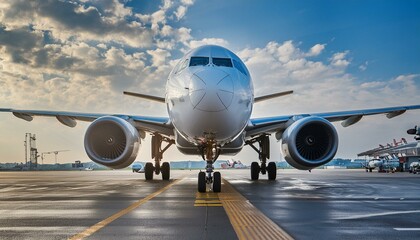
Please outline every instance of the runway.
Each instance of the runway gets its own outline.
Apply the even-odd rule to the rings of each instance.
[[[197,171],[175,170],[171,171],[171,181],[154,180],[146,183],[144,175],[125,171],[24,172],[0,172],[0,239],[195,239],[277,239],[281,236],[297,239],[420,239],[420,176],[406,173],[367,173],[362,170],[314,170],[310,173],[306,171],[288,170],[278,170],[278,181],[268,181],[265,175],[258,181],[250,181],[249,170],[221,170],[224,181],[221,193],[197,194]]]

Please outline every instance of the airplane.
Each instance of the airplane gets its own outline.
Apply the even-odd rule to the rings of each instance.
[[[368,161],[367,161],[365,166],[366,172],[371,172],[375,169],[378,168],[378,172],[386,172],[391,171],[393,172],[400,166],[398,158],[397,158],[390,156],[386,156],[388,157],[383,157],[379,159],[372,159]]]
[[[69,127],[76,127],[77,120],[92,122],[85,133],[84,144],[87,155],[95,162],[115,169],[128,167],[136,158],[141,142],[148,132],[152,137],[152,158],[156,163],[145,163],[145,180],[152,180],[154,174],[161,174],[163,180],[170,180],[170,167],[168,162],[161,163],[164,152],[174,143],[179,151],[188,155],[201,155],[206,164],[205,172],[198,172],[198,192],[206,192],[208,187],[214,192],[221,192],[221,172],[213,172],[213,164],[220,155],[235,155],[248,145],[258,153],[260,163],[251,162],[251,180],[258,180],[260,174],[268,174],[268,180],[275,180],[277,174],[276,163],[267,161],[270,157],[270,135],[274,135],[277,140],[282,140],[281,147],[285,160],[296,169],[310,170],[329,162],[335,156],[338,146],[338,134],[331,122],[341,121],[342,127],[348,127],[360,121],[364,116],[380,114],[385,114],[387,118],[392,118],[414,109],[420,109],[420,105],[321,113],[288,115],[258,118],[251,118],[253,106],[263,101],[293,93],[293,91],[286,91],[255,97],[251,75],[243,61],[231,51],[221,46],[205,45],[189,51],[172,70],[166,82],[166,92],[164,97],[124,91],[125,94],[166,104],[168,117],[155,117],[121,114],[104,114],[52,111],[22,110],[7,108],[0,109],[0,112],[12,112],[14,116],[30,122],[36,116],[55,117],[61,123]]]
[[[221,168],[226,169],[243,169],[247,167],[248,166],[246,166],[239,160],[237,161],[232,159],[232,161],[228,160],[221,164]]]
[[[368,161],[367,162],[365,166],[366,172],[371,172],[376,168],[378,168],[380,172],[383,167],[383,160],[379,159],[372,159]]]

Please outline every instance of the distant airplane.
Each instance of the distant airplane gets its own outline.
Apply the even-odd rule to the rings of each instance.
[[[383,161],[379,159],[373,159],[368,161],[367,162],[365,167],[366,171],[367,172],[371,172],[376,168],[381,169],[383,165]]]
[[[399,160],[394,158],[395,159],[388,159],[384,158],[382,159],[372,159],[368,161],[367,161],[365,166],[366,172],[371,172],[375,169],[377,168],[379,172],[391,171],[395,171],[399,166]]]
[[[4,112],[11,112],[17,117],[30,122],[34,116],[56,117],[59,122],[70,127],[76,127],[76,120],[93,122],[87,129],[84,140],[84,144],[87,155],[95,162],[111,168],[126,168],[136,159],[141,140],[145,138],[146,132],[152,135],[152,157],[156,164],[149,163],[145,164],[145,176],[147,180],[153,179],[153,174],[162,174],[162,178],[167,181],[170,177],[170,167],[168,162],[161,163],[164,153],[173,143],[184,154],[199,154],[207,162],[206,171],[198,173],[198,192],[205,192],[207,183],[215,193],[221,191],[221,172],[213,172],[213,164],[220,154],[233,155],[241,151],[245,145],[249,145],[258,153],[260,162],[252,162],[251,167],[251,180],[258,180],[260,174],[267,174],[270,180],[276,179],[276,163],[267,161],[270,157],[270,143],[269,137],[272,133],[278,140],[282,140],[281,148],[286,161],[296,169],[309,170],[329,162],[335,156],[338,146],[338,136],[335,128],[330,122],[341,121],[344,128],[360,121],[364,115],[386,114],[389,119],[414,109],[420,109],[420,105],[394,107],[375,109],[279,116],[259,118],[250,118],[254,104],[274,98],[290,94],[294,91],[288,91],[255,97],[250,73],[240,58],[226,48],[212,45],[207,45],[192,50],[185,55],[173,69],[167,80],[165,96],[153,96],[125,91],[125,94],[159,102],[166,105],[169,117],[150,117],[121,114],[103,114],[51,111],[0,109]],[[169,143],[162,149],[162,142]]]
[[[232,168],[237,169],[242,169],[247,167],[239,160],[238,161],[234,160],[230,161],[228,159],[226,162],[221,164],[221,168],[226,169]]]

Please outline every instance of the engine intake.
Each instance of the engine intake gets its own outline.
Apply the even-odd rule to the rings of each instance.
[[[288,127],[283,134],[282,141],[282,149],[284,157],[289,164],[298,169],[307,170],[320,166],[327,163],[332,160],[336,153],[338,148],[338,136],[336,130],[332,124],[324,118],[313,116],[307,117],[298,120]]]
[[[128,122],[120,118],[112,116],[106,116],[97,119],[89,126],[86,132],[84,140],[84,144],[86,152],[90,159],[99,164],[101,164],[114,169],[124,168],[130,165],[136,158],[140,145],[140,138],[137,129]]]

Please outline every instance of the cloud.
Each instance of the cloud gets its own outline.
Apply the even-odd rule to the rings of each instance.
[[[187,6],[193,5],[195,1],[196,0],[181,0],[182,4],[186,5]]]
[[[165,0],[157,10],[148,15],[143,15],[141,20],[132,10],[116,0],[98,1],[80,1],[68,2],[47,0],[26,2],[18,0],[0,4],[0,36],[1,52],[0,68],[3,74],[10,77],[1,81],[7,81],[10,88],[7,93],[15,106],[24,105],[21,90],[26,89],[31,97],[39,99],[38,104],[46,107],[55,105],[53,101],[43,95],[35,96],[36,91],[30,91],[26,88],[19,88],[17,84],[11,84],[12,80],[24,83],[31,83],[32,87],[42,89],[46,87],[41,83],[50,81],[51,76],[61,76],[56,79],[66,79],[67,86],[89,86],[93,84],[99,85],[102,90],[91,92],[92,98],[103,98],[111,93],[120,94],[122,90],[136,86],[141,86],[148,91],[160,93],[157,83],[162,86],[171,67],[168,63],[172,51],[178,51],[176,47],[186,47],[192,38],[190,34],[191,29],[183,27],[177,28],[171,25],[173,22],[170,18],[178,6],[189,6],[194,2],[190,1],[175,2]],[[82,107],[87,105],[76,99],[83,99],[82,92],[72,87],[68,87],[69,93],[76,97],[68,99],[65,105],[69,106],[73,104]],[[89,107],[105,106],[97,102]],[[56,87],[64,85],[50,84],[48,88]],[[113,109],[115,104],[109,104],[108,108]],[[130,54],[125,50],[130,47]]]
[[[51,32],[53,38],[62,42],[70,41],[75,38],[85,41],[110,41],[135,47],[146,47],[151,46],[153,38],[152,31],[144,27],[141,22],[130,21],[126,21],[125,17],[132,12],[128,9],[124,9],[119,3],[113,2],[107,2],[113,4],[102,4],[101,9],[91,5],[89,6],[82,3],[64,1],[44,0],[36,0],[28,2],[23,0],[12,1],[9,5],[2,6],[2,17],[1,21],[6,27],[11,29],[31,26],[31,28]]]
[[[367,70],[368,66],[368,61],[366,61],[366,62],[360,65],[359,68],[360,71],[364,71]]]
[[[204,45],[209,45],[209,44],[222,46],[224,47],[228,47],[229,45],[228,41],[221,38],[204,38],[200,40],[193,40],[189,41],[188,46],[188,47],[192,49]]]
[[[181,0],[181,5],[177,9],[175,13],[176,18],[178,21],[182,19],[185,16],[189,6],[193,5],[194,1],[192,0]]]
[[[105,15],[109,17],[114,17],[119,18],[131,16],[133,14],[132,9],[127,7],[122,3],[117,0],[94,0],[90,2],[104,15]]]
[[[386,81],[379,81],[368,83],[364,83],[349,73],[347,68],[351,62],[348,58],[349,51],[344,51],[333,53],[328,57],[329,61],[317,60],[312,60],[308,54],[291,41],[279,42],[270,42],[262,48],[247,48],[239,51],[238,55],[242,58],[249,69],[254,81],[255,91],[257,96],[285,90],[295,90],[295,94],[281,99],[282,109],[276,107],[276,101],[268,101],[264,103],[259,103],[255,108],[254,116],[274,115],[268,113],[263,109],[278,109],[277,114],[282,114],[306,112],[336,111],[346,109],[350,106],[357,108],[394,106],[396,101],[400,104],[412,104],[420,101],[415,91],[419,90],[415,82],[419,80],[419,75],[402,75]]]
[[[318,44],[314,45],[306,55],[306,56],[313,57],[311,56],[316,56],[320,55],[325,48],[326,44]]]
[[[320,61],[313,61],[308,58],[306,53],[300,49],[291,41],[286,41],[282,43],[270,42],[263,48],[245,49],[237,53],[243,59],[250,70],[255,82],[255,86],[265,86],[261,89],[256,88],[257,93],[264,92],[273,91],[281,86],[282,87],[293,88],[297,90],[307,91],[313,87],[315,83],[324,84],[328,81],[340,78],[343,82],[348,80],[349,76],[345,74],[345,69],[337,69],[333,64],[327,65]]]
[[[349,51],[344,51],[346,52],[339,52],[334,54],[330,59],[332,65],[338,67],[346,67],[350,64],[350,60],[346,59],[346,58],[349,53]]]
[[[167,60],[171,55],[168,51],[161,49],[157,49],[155,50],[148,50],[147,52],[152,58],[152,66],[157,67],[167,64]]]
[[[179,6],[176,12],[175,11],[175,15],[177,19],[178,20],[182,19],[185,15],[187,10],[187,7],[183,6]]]

